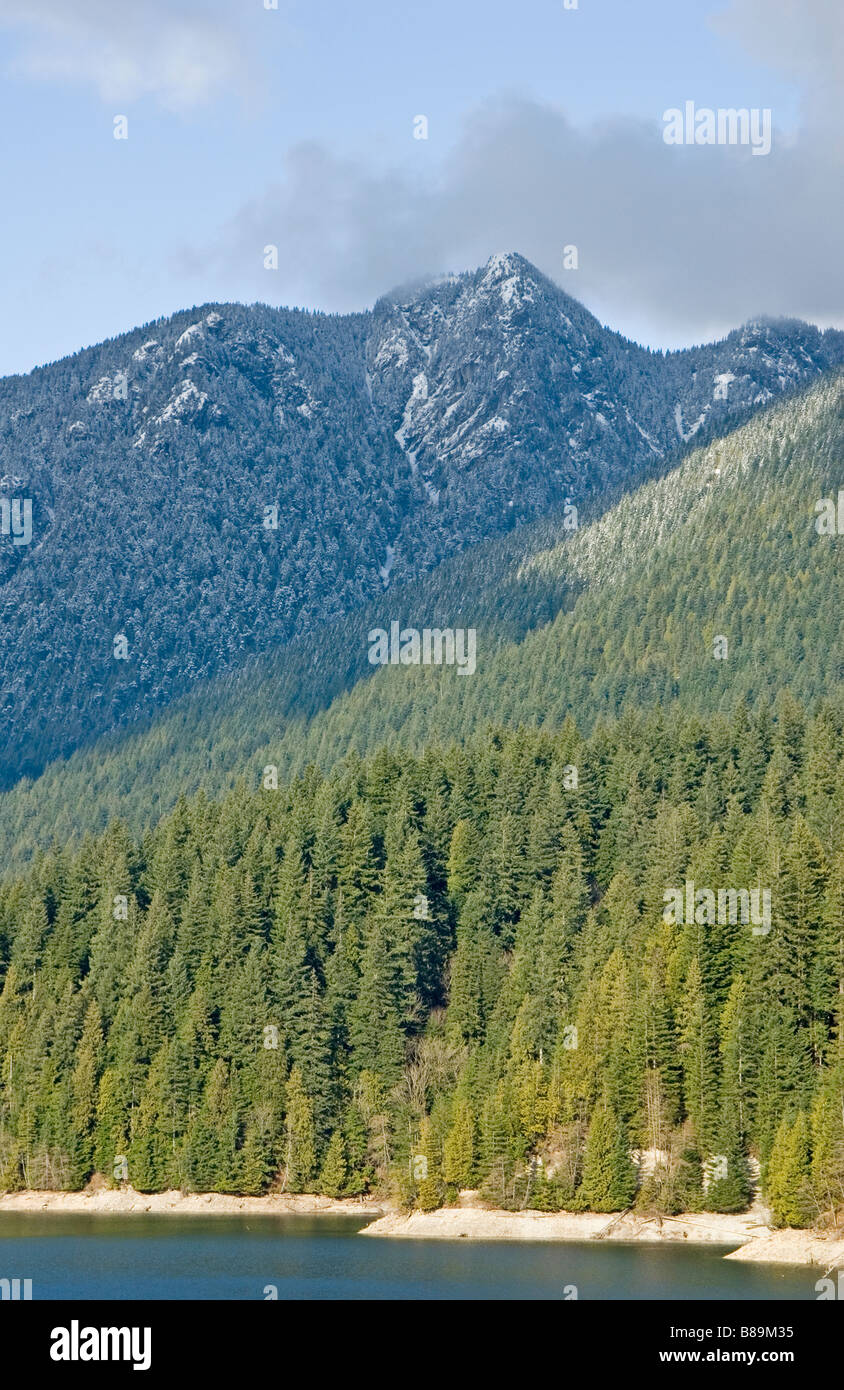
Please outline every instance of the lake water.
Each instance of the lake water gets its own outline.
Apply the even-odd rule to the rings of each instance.
[[[367,1238],[357,1235],[362,1222],[350,1217],[273,1217],[77,1216],[0,1213],[0,1277],[33,1279],[33,1299],[183,1299],[264,1300],[267,1285],[276,1286],[278,1300],[461,1300],[563,1300],[567,1286],[576,1286],[580,1300],[744,1300],[765,1299],[816,1300],[815,1283],[823,1272],[809,1268],[739,1264],[722,1260],[722,1247],[628,1244],[478,1243]]]

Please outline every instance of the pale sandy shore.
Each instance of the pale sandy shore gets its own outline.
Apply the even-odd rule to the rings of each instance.
[[[690,1244],[736,1245],[726,1258],[754,1262],[812,1265],[823,1269],[844,1268],[844,1236],[825,1236],[812,1232],[792,1230],[774,1231],[754,1212],[733,1216],[705,1213],[672,1218],[645,1218],[631,1214],[610,1216],[587,1213],[511,1213],[474,1207],[444,1208],[431,1213],[388,1213],[367,1226],[361,1234],[394,1238],[541,1241],[684,1242]]]
[[[474,1206],[441,1208],[431,1213],[415,1212],[408,1214],[389,1212],[366,1227],[362,1234],[405,1238],[546,1241],[670,1241],[743,1245],[752,1240],[758,1231],[768,1234],[767,1227],[760,1227],[758,1215],[726,1216],[712,1214],[688,1215],[681,1218],[648,1218],[632,1215],[611,1215],[591,1213],[543,1213],[528,1211],[514,1213]]]
[[[383,1214],[385,1204],[352,1198],[336,1200],[325,1196],[305,1194],[282,1194],[253,1197],[213,1193],[184,1193],[174,1190],[151,1194],[140,1193],[129,1186],[113,1190],[105,1188],[72,1192],[44,1191],[28,1191],[0,1194],[0,1212],[48,1212],[72,1214],[122,1214],[137,1213],[191,1215],[298,1215],[327,1214],[372,1217]]]
[[[824,1270],[844,1269],[844,1232],[823,1234],[808,1231],[788,1229],[768,1232],[744,1246],[728,1254],[725,1258],[732,1260],[809,1265],[820,1267]]]
[[[100,1186],[77,1192],[29,1191],[0,1194],[0,1212],[110,1215],[143,1214],[284,1216],[321,1214],[355,1216],[368,1222],[360,1234],[376,1237],[435,1240],[574,1242],[673,1242],[735,1246],[726,1259],[755,1262],[809,1265],[826,1271],[844,1267],[844,1234],[770,1229],[763,1209],[733,1216],[710,1213],[692,1214],[674,1218],[651,1218],[630,1214],[509,1212],[482,1207],[473,1192],[462,1194],[463,1204],[429,1213],[392,1210],[390,1201],[335,1199],[313,1194],[278,1194],[256,1197],[211,1193],[184,1193],[174,1190],[148,1195],[128,1187],[112,1190]]]

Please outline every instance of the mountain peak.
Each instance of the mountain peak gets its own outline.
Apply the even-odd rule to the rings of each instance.
[[[474,278],[482,285],[489,288],[511,285],[528,286],[535,290],[544,291],[552,291],[566,298],[565,292],[524,256],[516,252],[498,252],[491,256],[483,266],[473,273],[469,273],[469,279]]]
[[[388,297],[370,314],[330,320],[265,305],[203,305],[145,326],[25,377],[0,381],[0,437],[4,473],[31,507],[33,543],[0,548],[0,586],[7,640],[0,650],[0,683],[12,695],[0,712],[0,782],[167,703],[195,682],[235,668],[244,656],[285,642],[432,568],[459,550],[557,510],[571,497],[584,509],[666,467],[675,454],[844,359],[844,335],[757,327],[711,345],[659,358],[617,336],[518,253],[506,251],[474,270]],[[115,634],[126,636],[132,653],[125,663],[110,656]],[[79,616],[79,636],[70,634],[62,614],[67,601]],[[161,526],[162,496],[184,527]]]
[[[503,278],[519,274],[529,274],[533,276],[538,276],[539,272],[524,256],[516,252],[498,252],[491,255],[484,266],[485,278]]]

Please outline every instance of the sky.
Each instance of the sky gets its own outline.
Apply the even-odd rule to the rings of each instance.
[[[5,331],[0,338],[0,375],[27,370],[158,317],[210,301],[260,301],[340,312],[365,308],[398,284],[424,276],[473,268],[498,251],[521,252],[612,327],[654,347],[673,347],[713,339],[753,316],[790,315],[844,327],[841,233],[844,213],[844,0],[576,0],[404,0],[259,0],[0,0],[0,260]],[[771,108],[774,134],[771,154],[756,158],[748,147],[665,144],[663,112],[691,101],[699,107]],[[577,269],[564,269],[564,247],[577,246]],[[266,246],[277,246],[278,269],[264,268]],[[427,139],[413,138],[419,115],[427,118]],[[125,117],[128,139],[114,139],[117,117]]]

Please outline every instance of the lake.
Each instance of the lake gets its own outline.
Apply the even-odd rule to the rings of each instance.
[[[820,1270],[790,1266],[754,1265],[723,1261],[723,1247],[664,1244],[586,1244],[401,1240],[358,1236],[362,1222],[352,1216],[268,1217],[83,1216],[0,1213],[0,1278],[33,1279],[33,1299],[154,1299],[263,1300],[267,1286],[274,1286],[279,1300],[562,1300],[573,1285],[580,1300],[815,1300]]]

